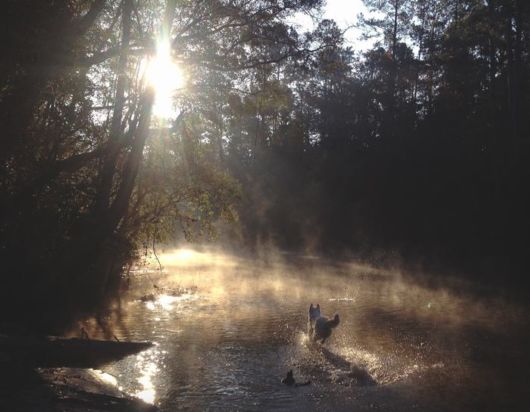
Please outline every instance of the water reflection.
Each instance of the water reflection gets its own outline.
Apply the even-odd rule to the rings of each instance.
[[[139,398],[148,403],[153,404],[156,398],[156,389],[153,380],[160,370],[159,365],[162,361],[163,352],[155,348],[136,355],[136,368],[139,372],[139,376],[136,381],[140,384],[140,389],[134,392],[134,396]]]
[[[432,290],[403,280],[400,275],[354,264],[328,266],[311,258],[310,264],[276,261],[267,265],[258,265],[228,256],[186,250],[172,252],[160,257],[166,272],[139,273],[133,280],[130,297],[120,333],[130,339],[150,339],[158,343],[154,349],[109,367],[109,371],[127,391],[168,411],[179,409],[230,409],[235,407],[246,410],[281,409],[298,410],[311,409],[348,410],[376,405],[382,409],[407,410],[414,406],[423,410],[493,409],[507,404],[491,403],[490,390],[500,386],[511,394],[512,403],[518,402],[524,392],[517,373],[509,374],[515,363],[506,358],[508,353],[528,360],[528,355],[520,349],[522,342],[529,342],[524,312],[503,302],[478,300],[455,295],[444,289]],[[326,315],[341,314],[341,323],[324,347],[309,342],[305,333],[309,302],[320,303]],[[290,368],[300,381],[310,379],[312,385],[288,391],[279,381]],[[163,291],[182,290],[181,294],[157,293],[153,300],[141,302],[138,297],[151,291],[153,282]]]

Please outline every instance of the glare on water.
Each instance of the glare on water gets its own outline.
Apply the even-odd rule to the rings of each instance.
[[[153,377],[158,373],[159,369],[157,362],[161,354],[155,349],[140,354],[136,356],[136,364],[140,375],[137,380],[140,385],[140,389],[133,394],[147,403],[154,403],[156,395],[156,390],[153,381]]]

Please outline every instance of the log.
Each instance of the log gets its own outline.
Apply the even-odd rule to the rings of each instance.
[[[83,368],[97,368],[105,364],[119,360],[125,357],[146,350],[154,345],[150,342],[132,342],[104,340],[95,340],[55,337],[51,336],[43,337],[10,336],[0,334],[0,361],[7,361],[32,367],[44,367],[53,368],[60,367]]]

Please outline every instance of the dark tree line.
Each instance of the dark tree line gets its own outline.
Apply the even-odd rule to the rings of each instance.
[[[365,0],[372,13],[358,19],[364,35],[376,39],[373,48],[361,53],[345,43],[344,34],[332,20],[320,20],[309,33],[290,24],[293,13],[319,10],[321,0],[197,0],[78,0],[50,1],[7,0],[0,18],[3,36],[0,65],[0,257],[2,262],[1,317],[8,320],[15,312],[40,325],[59,324],[105,309],[116,295],[125,269],[142,249],[183,232],[188,236],[221,233],[255,248],[272,245],[289,250],[370,255],[379,250],[396,251],[412,260],[427,256],[450,264],[479,268],[509,261],[515,269],[522,266],[530,245],[529,146],[530,10],[523,0]],[[141,79],[143,60],[155,53],[158,32],[169,35],[173,56],[189,75],[186,88],[175,95],[179,115],[169,126],[152,117],[153,92]]]
[[[509,278],[517,270],[523,273],[530,244],[529,194],[530,94],[530,10],[523,0],[406,0],[366,1],[367,8],[378,13],[361,16],[358,24],[366,37],[376,36],[374,47],[362,54],[344,44],[343,35],[333,21],[324,21],[305,39],[318,51],[308,56],[297,56],[262,69],[248,81],[245,93],[232,92],[224,102],[223,156],[228,168],[243,184],[245,196],[240,212],[246,239],[257,246],[273,244],[282,248],[339,254],[347,252],[370,258],[377,251],[429,263],[444,262],[445,266],[482,273],[492,270]]]

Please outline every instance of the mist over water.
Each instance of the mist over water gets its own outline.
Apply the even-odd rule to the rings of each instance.
[[[202,410],[206,409],[363,410],[521,410],[528,400],[526,381],[530,335],[524,308],[496,299],[468,297],[443,288],[432,290],[405,279],[397,272],[379,270],[350,262],[331,263],[312,257],[281,255],[267,263],[239,258],[222,253],[172,250],[159,257],[165,270],[139,269],[132,274],[130,288],[122,303],[123,316],[115,326],[118,337],[134,340],[152,340],[157,345],[150,350],[107,367],[105,372],[115,377],[119,387],[167,411],[179,409]],[[309,342],[306,334],[309,303],[319,303],[325,315],[340,314],[341,322],[325,345]],[[280,382],[290,368],[298,382],[311,380],[311,385],[297,388],[287,387]],[[153,300],[142,301],[142,296],[157,291]]]

